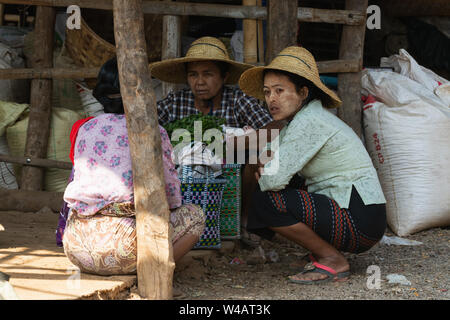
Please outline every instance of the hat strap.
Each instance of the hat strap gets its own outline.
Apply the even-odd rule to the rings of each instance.
[[[196,43],[194,44],[193,44],[189,47],[192,47],[198,45],[207,45],[215,47],[222,51],[225,55],[227,54],[223,49],[218,46],[214,45],[215,44],[205,43]]]
[[[282,54],[277,55],[278,57],[281,56],[285,56],[294,58],[302,62],[303,63],[311,70],[311,67],[303,60],[302,59],[292,55]]]

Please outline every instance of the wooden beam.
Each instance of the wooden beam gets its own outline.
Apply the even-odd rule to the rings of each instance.
[[[0,188],[0,205],[0,211],[10,211],[35,212],[45,207],[49,207],[54,212],[59,212],[63,204],[63,192],[32,191],[22,190],[13,190]]]
[[[258,19],[262,20],[267,19],[267,11],[266,7],[231,5],[199,3],[179,2],[174,2],[170,4],[162,1],[143,1],[143,13],[148,14],[175,15],[184,16],[192,15],[242,19]],[[336,10],[309,8],[300,7],[296,12],[298,21],[311,22],[335,23],[339,24],[358,25],[362,24],[365,19],[366,13],[354,10]],[[95,1],[87,0],[0,0],[1,3],[51,6],[64,7],[75,5],[85,8],[108,10],[112,10],[112,0],[99,0]]]
[[[96,78],[100,68],[79,68],[75,69],[69,68],[19,68],[17,69],[0,69],[0,79],[73,79]]]
[[[386,14],[392,17],[420,17],[431,16],[450,17],[450,2],[447,0],[435,0],[431,1],[427,0],[416,0],[412,1],[396,0],[379,0],[375,3],[381,7],[382,14]]]
[[[161,56],[162,60],[176,58],[181,56],[181,17],[173,15],[164,15],[163,20],[162,43],[162,49]],[[162,96],[165,98],[170,91],[176,91],[179,85],[171,83],[166,82],[162,82]],[[170,0],[164,2],[170,2]]]
[[[355,10],[341,10],[321,9],[300,7],[298,9],[297,19],[302,22],[327,23],[335,24],[356,25],[361,25],[365,19],[366,14],[365,11],[363,12]]]
[[[98,74],[99,68],[81,68],[77,69],[67,68],[24,68],[20,69],[0,69],[0,79],[73,79],[96,78]],[[358,58],[354,60],[339,60],[321,61],[317,62],[320,74],[321,73],[359,72],[360,68],[360,62]],[[163,59],[169,59],[167,58],[163,54]],[[173,49],[167,49],[168,52]],[[171,34],[169,31],[167,34]]]
[[[49,168],[55,168],[71,170],[72,168],[72,162],[68,162],[46,159],[36,158],[20,157],[16,157],[8,155],[0,154],[0,162],[3,162],[19,164],[30,166]]]
[[[359,137],[362,137],[362,123],[361,100],[361,75],[359,71],[352,73],[342,73],[338,75],[338,93],[343,102],[343,106],[337,109],[337,115],[351,127]],[[344,60],[349,59],[359,61],[358,71],[362,69],[366,23],[359,26],[344,26],[341,39],[339,58]],[[368,3],[368,0],[346,0],[345,4],[345,8],[349,10],[356,10],[362,12],[366,12]]]
[[[4,21],[7,22],[20,22],[20,16],[16,14],[5,14],[3,17]],[[26,20],[25,22],[29,23],[33,23],[35,19],[36,18],[32,16],[28,16],[27,18],[26,16]]]
[[[31,80],[30,109],[24,156],[31,158],[46,158],[50,126],[52,95],[52,79],[35,79]],[[53,52],[54,30],[56,14],[55,8],[49,7],[38,6],[36,10],[36,22],[34,32],[34,54],[31,63],[33,68],[51,68],[53,65]],[[31,166],[25,166],[22,171],[21,181],[20,185],[22,190],[41,190],[43,186],[44,171],[42,168]]]
[[[151,84],[151,77],[148,71],[148,61],[144,31],[144,22],[141,0],[114,0],[114,28],[121,92],[126,116],[132,163],[134,191],[134,198],[136,210],[137,258],[137,267],[138,289],[141,296],[150,299],[171,299],[173,274],[175,266],[169,224],[170,213],[165,192],[165,181],[162,160],[161,138],[159,129],[155,97]]]
[[[358,59],[350,60],[352,59],[348,59],[346,60],[337,60],[319,61],[317,62],[319,73],[345,73],[358,72],[361,70],[360,67],[360,60]]]
[[[297,8],[297,0],[268,0],[267,11],[268,9],[267,22],[267,41],[266,60],[266,64],[269,64],[272,60],[280,51],[289,46],[296,45],[297,43],[297,29],[298,23],[296,18]]]

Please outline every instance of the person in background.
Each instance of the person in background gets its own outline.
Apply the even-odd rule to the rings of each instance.
[[[127,129],[120,89],[117,61],[113,58],[105,63],[100,70],[97,84],[93,92],[94,97],[103,105],[105,113],[97,116],[81,120],[74,124],[70,137],[72,145],[71,157],[73,164],[72,180],[68,185],[64,193],[65,207],[69,210],[63,233],[62,242],[67,258],[83,272],[101,275],[132,274],[136,272],[136,225],[134,199],[133,179]],[[198,241],[205,227],[205,216],[201,208],[195,205],[181,205],[181,194],[180,185],[174,165],[171,160],[172,146],[165,130],[160,126],[163,156],[163,167],[166,184],[166,194],[170,211],[170,223],[173,246],[173,254],[175,262],[188,252]]]
[[[249,214],[248,230],[268,239],[277,233],[310,251],[309,259],[314,266],[290,277],[289,281],[300,284],[315,284],[330,281],[344,281],[348,279],[350,267],[342,252],[360,253],[370,249],[382,238],[386,227],[386,201],[376,171],[368,154],[360,139],[351,128],[326,109],[341,106],[341,99],[321,82],[315,60],[311,53],[304,48],[292,46],[281,51],[268,66],[249,69],[242,74],[239,83],[242,90],[246,93],[265,100],[274,119],[289,122],[279,134],[279,145],[269,146],[273,154],[272,159],[259,167],[257,175],[259,189],[254,195]],[[292,178],[299,175],[305,179],[306,191],[291,185]]]
[[[284,121],[274,121],[268,111],[257,99],[242,92],[239,88],[230,86],[237,83],[242,72],[253,66],[251,65],[237,62],[230,59],[225,45],[219,39],[212,37],[201,37],[193,42],[184,57],[160,61],[150,64],[151,75],[159,80],[171,83],[187,84],[188,88],[169,93],[167,97],[157,102],[159,122],[162,126],[179,119],[195,114],[201,114],[210,115],[225,119],[225,125],[229,127],[251,129],[249,135],[256,135],[255,141],[259,141],[259,129],[267,129],[269,142],[272,138],[270,129],[281,129],[284,125]],[[246,155],[246,164],[243,169],[243,192],[242,197],[243,205],[241,219],[242,230],[241,231],[242,241],[253,248],[259,244],[259,238],[246,232],[248,206],[250,202],[251,195],[257,185],[254,176],[257,166],[248,163],[249,150],[253,148],[257,153],[258,143],[254,146],[250,145],[250,140],[243,136],[235,138],[234,145],[236,149],[240,144],[237,139],[243,139]]]

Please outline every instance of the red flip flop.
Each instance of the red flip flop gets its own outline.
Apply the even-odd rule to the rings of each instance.
[[[318,263],[311,254],[310,258],[313,262],[314,268],[310,270],[306,270],[299,273],[301,274],[305,274],[314,272],[323,274],[327,275],[327,278],[316,280],[298,280],[290,278],[289,277],[289,281],[294,283],[301,284],[313,284],[324,283],[332,281],[346,281],[350,275],[349,271],[342,272],[338,272],[331,268],[327,266]]]

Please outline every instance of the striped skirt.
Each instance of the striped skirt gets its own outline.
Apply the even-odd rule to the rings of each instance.
[[[382,237],[386,228],[386,213],[385,204],[365,205],[353,186],[349,209],[340,208],[336,201],[324,195],[313,193],[309,193],[302,189],[288,187],[282,191],[276,192],[269,191],[265,192],[258,190],[254,195],[248,219],[248,230],[269,240],[275,233],[269,227],[278,227],[289,226],[301,222],[307,226],[323,239],[340,251],[355,253],[360,253],[366,251],[375,245]]]

